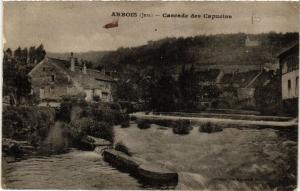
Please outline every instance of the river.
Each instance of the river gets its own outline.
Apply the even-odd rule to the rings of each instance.
[[[142,185],[134,178],[128,174],[120,172],[102,160],[102,155],[91,151],[82,151],[73,149],[69,152],[64,154],[29,158],[15,162],[10,162],[3,165],[2,183],[3,188],[10,189],[86,189],[141,189]]]

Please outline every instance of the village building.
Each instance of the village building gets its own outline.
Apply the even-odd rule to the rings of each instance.
[[[257,40],[251,39],[248,35],[245,40],[245,46],[248,47],[253,47],[261,45],[259,44],[261,43]]]
[[[46,57],[32,69],[29,75],[31,78],[33,93],[35,96],[39,98],[42,103],[52,104],[59,103],[63,97],[68,96],[72,96],[76,95],[81,94],[85,95],[85,101],[101,101],[108,102],[113,101],[112,94],[112,90],[114,81],[111,77],[107,76],[102,72],[95,70],[87,68],[85,64],[79,66],[75,64],[75,59],[72,53],[69,61]]]
[[[265,86],[269,84],[273,74],[273,71],[261,70],[251,70],[244,72],[242,72],[236,69],[231,72],[226,72],[222,70],[218,71],[211,70],[210,75],[206,74],[206,77],[210,76],[209,81],[204,84],[218,87],[220,94],[217,99],[210,99],[206,100],[209,106],[217,108],[232,108],[249,109],[253,109],[256,107],[255,92],[257,87],[261,86]]]
[[[278,55],[280,67],[281,79],[281,85],[282,95],[283,107],[286,111],[287,113],[292,114],[296,114],[298,111],[298,104],[299,82],[299,43],[297,42],[290,47],[283,51]]]

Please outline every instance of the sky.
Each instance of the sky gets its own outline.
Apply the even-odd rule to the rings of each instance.
[[[299,32],[298,24],[299,22],[299,6],[298,2],[98,2],[58,2],[39,2],[35,1],[27,2],[13,2],[4,2],[4,48],[28,47],[33,45],[37,46],[42,42],[47,52],[82,52],[89,51],[114,50],[120,47],[131,47],[146,44],[148,41],[161,39],[167,37],[183,37],[194,36],[204,34],[235,33],[242,32],[246,33],[281,32]],[[222,14],[231,15],[233,19],[225,19],[183,18],[163,18],[162,13],[184,13],[189,15],[194,14],[202,15],[205,14]],[[137,14],[144,13],[159,15],[147,18],[133,17],[119,17],[119,27],[108,29],[103,28],[103,25],[113,21],[112,12],[136,12]],[[251,22],[252,15],[254,15],[254,23]]]

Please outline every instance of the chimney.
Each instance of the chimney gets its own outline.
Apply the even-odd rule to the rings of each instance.
[[[83,69],[82,70],[83,74],[87,74],[87,68],[85,62],[83,65]]]
[[[75,59],[73,55],[73,52],[71,52],[70,61],[70,69],[71,71],[75,71]]]

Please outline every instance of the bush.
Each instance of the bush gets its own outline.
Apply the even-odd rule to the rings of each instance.
[[[121,109],[121,105],[118,103],[110,103],[110,109],[120,111]]]
[[[95,124],[91,127],[89,132],[88,134],[92,136],[102,138],[107,140],[111,142],[115,141],[114,140],[114,133],[112,125],[106,122],[101,121],[99,122],[95,122]]]
[[[128,114],[123,114],[122,116],[121,127],[124,128],[131,126],[130,125],[130,118]]]
[[[122,152],[128,155],[128,156],[132,156],[132,154],[129,150],[122,142],[118,142],[115,146],[115,150]]]
[[[75,115],[73,109],[76,105],[78,107],[76,107],[79,113],[77,113],[76,112],[76,116],[79,115],[83,115],[80,113],[84,112],[81,110],[84,110],[88,105],[88,104],[82,97],[74,96],[66,96],[68,97],[64,97],[62,102],[60,106],[60,108],[57,112],[57,118],[63,121],[68,122],[69,122],[74,119]],[[79,112],[78,108],[81,109],[80,112]]]
[[[78,146],[80,143],[83,136],[87,135],[90,131],[90,128],[96,123],[90,118],[88,118],[84,117],[86,118],[81,118],[77,120],[73,120],[70,124],[70,136],[73,141],[73,144],[76,146]]]
[[[200,126],[199,129],[200,132],[210,133],[223,131],[223,128],[215,124],[213,124],[209,122],[207,122],[207,123]]]
[[[121,123],[121,127],[124,128],[126,128],[130,126],[130,121],[128,120],[129,121],[124,121]]]
[[[141,129],[147,129],[151,127],[151,123],[150,125],[146,120],[141,120],[137,121],[138,126],[137,124],[137,127]]]
[[[190,130],[192,130],[191,124],[189,120],[176,120],[178,121],[174,121],[173,130],[174,133],[177,134],[183,135],[188,134],[189,134]]]
[[[130,120],[135,121],[137,120],[137,117],[135,116],[130,116]]]
[[[82,141],[81,141],[86,135],[90,135],[94,137],[102,138],[107,140],[113,142],[114,138],[114,133],[112,125],[106,122],[102,121],[96,121],[91,118],[85,118],[87,117],[72,121],[70,124],[70,136],[73,142],[73,145],[77,147],[81,147]]]
[[[53,108],[45,107],[3,107],[2,136],[5,138],[9,138],[17,140],[26,141],[34,145],[39,145],[41,142],[47,135],[50,128],[54,123],[55,115],[55,111]]]

